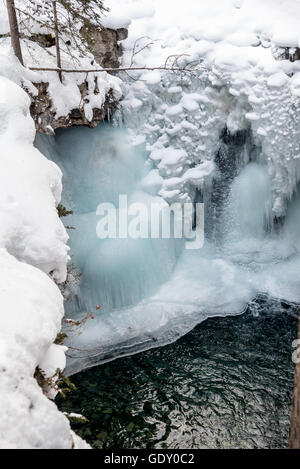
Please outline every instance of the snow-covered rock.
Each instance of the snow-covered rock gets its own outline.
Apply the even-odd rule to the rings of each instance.
[[[25,88],[29,93],[33,100],[32,114],[36,123],[36,130],[51,134],[56,128],[74,125],[85,125],[94,127],[109,114],[109,107],[120,99],[122,95],[120,79],[106,72],[74,73],[63,73],[62,83],[57,72],[45,71],[30,71],[29,68],[57,68],[55,44],[44,49],[36,40],[30,40],[28,35],[21,40],[21,45],[25,69],[13,55],[9,36],[0,39],[0,75],[4,76]],[[101,69],[93,54],[86,51],[83,57],[80,50],[73,45],[68,46],[65,40],[60,43],[62,69],[76,70],[97,70]],[[8,34],[9,28],[5,4],[0,4],[0,34]],[[118,41],[125,37],[124,31],[115,34],[111,33],[111,41],[115,42],[115,47],[118,48]],[[104,43],[100,51],[112,50],[114,55],[113,47]],[[96,35],[95,55],[97,56],[97,42],[101,41],[101,34],[97,39]],[[38,22],[30,26],[38,28],[33,32],[39,32],[39,26]]]

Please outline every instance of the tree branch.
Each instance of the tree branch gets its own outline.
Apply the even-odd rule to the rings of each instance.
[[[104,72],[139,71],[153,71],[157,70],[166,71],[172,71],[174,72],[179,71],[181,72],[195,74],[195,72],[200,71],[200,69],[198,68],[189,69],[185,67],[171,67],[159,66],[157,67],[128,67],[112,68],[90,69],[66,69],[62,68],[40,67],[29,67],[30,70],[35,71],[47,71],[54,72],[75,73],[93,73]],[[207,70],[205,67],[201,66],[201,70]]]

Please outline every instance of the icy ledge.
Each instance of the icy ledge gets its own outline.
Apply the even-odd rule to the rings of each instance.
[[[84,448],[89,446],[71,432],[68,420],[44,394],[33,376],[37,365],[44,369],[47,376],[53,376],[53,370],[65,367],[65,348],[53,343],[60,329],[64,311],[62,295],[51,277],[60,282],[65,279],[68,254],[66,243],[68,237],[55,209],[61,198],[61,172],[55,164],[47,160],[33,145],[35,133],[34,123],[29,114],[30,99],[26,93],[16,84],[4,77],[0,77],[0,247],[0,442],[0,448]]]

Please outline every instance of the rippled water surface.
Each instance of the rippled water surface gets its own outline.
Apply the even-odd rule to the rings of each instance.
[[[58,399],[60,408],[65,411],[82,413],[90,420],[88,424],[73,423],[73,428],[95,448],[286,448],[288,438],[290,404],[293,385],[292,341],[297,337],[297,306],[266,298],[262,296],[250,304],[246,313],[240,316],[209,319],[198,326],[190,333],[173,344],[112,362],[80,373],[70,378],[78,389],[67,396],[67,400]]]

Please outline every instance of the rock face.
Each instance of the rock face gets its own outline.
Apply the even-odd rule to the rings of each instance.
[[[60,128],[67,128],[73,126],[86,126],[92,128],[96,127],[100,122],[108,117],[110,113],[114,111],[117,105],[117,103],[111,90],[107,93],[105,102],[101,108],[95,108],[93,111],[93,118],[90,122],[86,118],[83,107],[74,109],[66,116],[56,117],[55,112],[53,108],[51,99],[47,91],[48,87],[48,83],[34,83],[34,85],[38,90],[38,96],[31,97],[32,102],[30,108],[31,115],[34,120],[37,131],[44,134],[54,134],[55,129]],[[84,98],[86,91],[87,83],[83,82],[79,87],[84,103]]]
[[[119,59],[122,53],[122,47],[119,42],[127,38],[128,36],[128,30],[124,28],[117,29],[115,30],[107,28],[103,28],[102,30],[95,30],[93,33],[92,43],[91,47],[91,51],[95,57],[96,61],[104,68],[118,68],[120,64]]]

